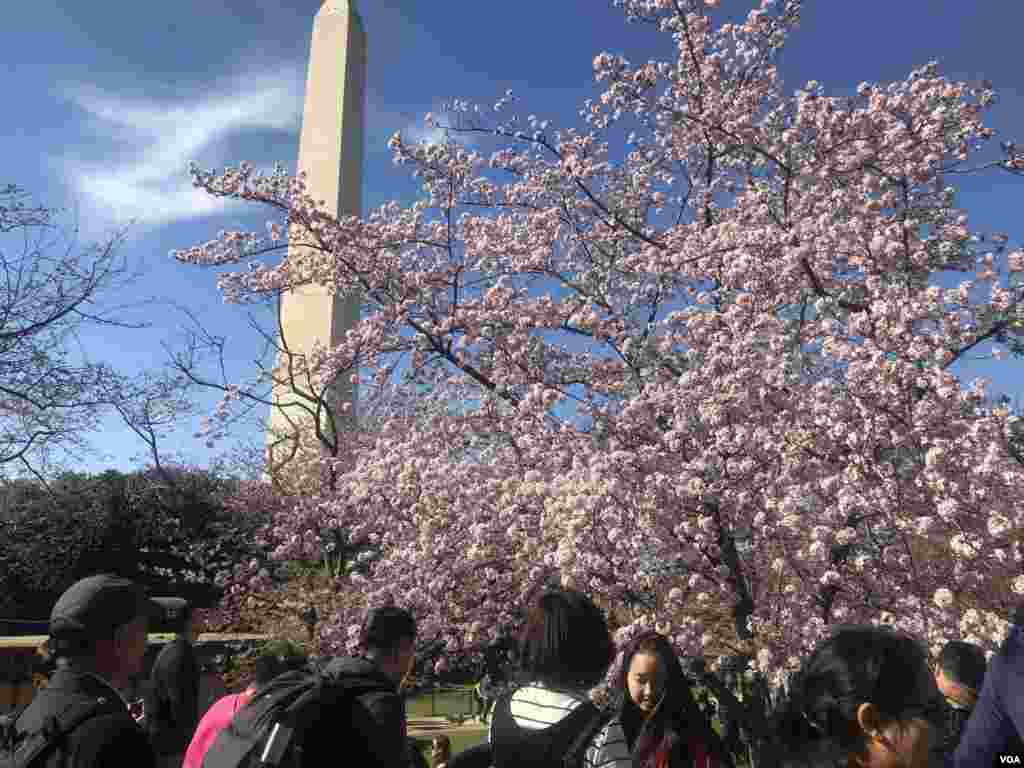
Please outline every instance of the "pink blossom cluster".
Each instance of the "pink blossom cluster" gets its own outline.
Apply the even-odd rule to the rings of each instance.
[[[444,638],[452,656],[470,651],[519,618],[517,609],[546,583],[575,585],[627,619],[618,639],[647,626],[670,635],[684,654],[709,653],[723,642],[699,617],[717,606],[736,618],[731,647],[781,675],[836,622],[892,622],[935,643],[966,634],[990,648],[1002,638],[1005,614],[1024,588],[1019,531],[1024,524],[1024,465],[1012,446],[1016,417],[989,397],[985,382],[963,382],[950,367],[972,352],[1019,351],[1024,320],[1021,255],[1002,234],[983,238],[955,203],[952,179],[971,172],[1018,173],[1018,150],[1008,144],[1006,161],[970,164],[995,133],[981,119],[995,96],[990,86],[949,81],[931,63],[892,85],[861,84],[852,95],[837,97],[813,80],[788,97],[772,61],[799,18],[800,2],[763,2],[740,24],[714,24],[708,1],[618,0],[629,18],[653,20],[677,43],[678,60],[638,65],[602,52],[593,61],[602,96],[583,105],[583,126],[557,131],[535,116],[508,116],[511,94],[487,111],[451,105],[458,118],[444,144],[390,142],[395,158],[421,180],[423,197],[410,207],[391,203],[363,218],[332,219],[306,193],[299,178],[257,176],[250,167],[196,175],[196,185],[214,194],[266,204],[283,219],[263,233],[231,232],[175,256],[192,264],[250,264],[219,279],[227,301],[244,302],[311,280],[363,298],[361,321],[316,362],[320,372],[403,389],[408,407],[383,415],[356,440],[333,488],[280,514],[278,558],[315,556],[319,531],[335,527],[378,552],[338,585],[364,599],[323,631],[327,647],[349,648],[364,605],[395,601],[415,610],[425,636]],[[487,136],[499,146],[487,157],[459,140]],[[269,252],[282,254],[276,267],[257,260]],[[611,145],[621,129],[630,130],[626,146]]]
[[[233,568],[223,570],[217,574],[216,583],[223,591],[222,599],[216,609],[208,613],[209,619],[219,625],[229,625],[237,621],[246,602],[251,595],[269,592],[277,583],[274,577],[278,566],[271,558],[278,541],[278,531],[273,524],[258,530],[252,543],[263,555],[235,563]],[[294,505],[294,500],[276,493],[269,484],[256,481],[246,481],[241,484],[237,492],[223,499],[225,508],[236,513],[255,516],[260,519],[279,520],[287,516]]]

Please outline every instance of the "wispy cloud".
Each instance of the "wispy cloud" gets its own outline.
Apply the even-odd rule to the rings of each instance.
[[[446,132],[442,128],[428,125],[421,119],[408,123],[401,131],[403,139],[412,143],[426,143],[431,144],[444,143],[446,140]]]
[[[401,134],[404,140],[413,143],[426,143],[431,144],[444,143],[450,140],[463,147],[470,149],[478,146],[480,142],[477,134],[453,132],[448,132],[443,128],[436,125],[427,124],[423,116],[406,122],[401,129]],[[448,116],[442,115],[439,120],[442,124],[448,122]]]
[[[93,134],[77,156],[69,152],[51,159],[66,176],[79,204],[90,217],[120,223],[135,219],[139,228],[147,229],[175,221],[199,218],[228,210],[233,206],[192,188],[187,166],[193,161],[211,166],[246,159],[257,163],[288,158],[235,157],[231,145],[250,132],[268,131],[297,133],[300,124],[303,82],[299,68],[287,67],[279,71],[224,80],[182,98],[155,100],[126,97],[85,85],[67,89],[67,98],[85,113]]]

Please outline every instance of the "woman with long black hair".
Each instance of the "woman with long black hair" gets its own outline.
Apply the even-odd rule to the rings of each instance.
[[[496,703],[491,723],[489,739],[495,768],[562,768],[566,763],[577,764],[586,760],[587,748],[600,723],[601,713],[589,699],[588,692],[602,680],[614,653],[614,647],[603,612],[586,596],[572,589],[549,589],[530,607],[520,641],[519,687]],[[453,758],[450,768],[460,768],[462,763]]]
[[[602,731],[588,754],[588,763],[597,768],[729,768],[731,762],[707,718],[697,706],[692,693],[692,682],[684,673],[677,654],[668,640],[657,632],[646,632],[632,640],[623,651],[621,670],[615,691],[623,699],[618,714]]]

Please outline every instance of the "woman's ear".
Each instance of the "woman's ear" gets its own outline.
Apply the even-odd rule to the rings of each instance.
[[[857,722],[862,731],[870,738],[877,740],[880,736],[882,722],[881,721],[881,715],[877,706],[872,703],[868,702],[859,704],[856,715]]]

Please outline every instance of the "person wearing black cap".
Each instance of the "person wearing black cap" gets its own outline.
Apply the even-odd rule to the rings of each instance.
[[[984,651],[980,646],[967,642],[954,640],[946,643],[939,655],[935,672],[935,681],[947,704],[945,727],[934,744],[935,751],[940,754],[952,753],[956,748],[980,692],[986,671],[987,663]]]
[[[360,702],[377,726],[377,734],[366,734],[367,747],[377,759],[377,764],[395,766],[421,766],[423,757],[409,743],[404,701],[399,691],[400,683],[410,671],[415,661],[416,624],[413,615],[406,610],[391,605],[370,611],[362,628],[362,656],[336,658],[327,665],[325,672],[328,676],[337,677],[349,676],[380,679],[386,690],[366,694],[360,697]]]
[[[142,588],[134,582],[111,575],[97,575],[80,580],[64,592],[52,609],[50,622],[49,651],[55,660],[56,668],[47,686],[41,690],[16,721],[15,730],[20,739],[43,733],[53,722],[62,723],[69,713],[91,702],[97,705],[92,714],[66,733],[45,754],[39,766],[66,766],[70,768],[103,768],[128,765],[146,768],[155,766],[154,752],[145,733],[131,717],[128,706],[118,690],[141,671],[146,647],[148,622],[156,610]]]
[[[178,634],[160,653],[151,668],[149,689],[145,698],[146,726],[160,764],[179,768],[199,720],[198,712],[200,669],[193,646],[195,635],[191,606],[186,600],[179,598],[157,598],[153,601],[162,607],[166,625]]]
[[[993,765],[1024,765],[1024,604],[1017,607],[1011,618],[1008,633],[1000,648],[989,661],[979,695],[954,752],[944,764],[956,768],[986,768]]]

